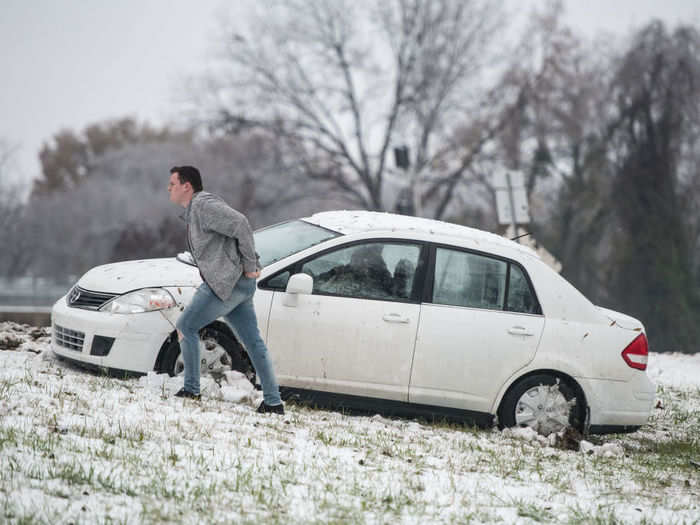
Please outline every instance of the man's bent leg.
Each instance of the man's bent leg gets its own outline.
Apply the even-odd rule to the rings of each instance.
[[[184,389],[197,396],[200,392],[200,365],[199,330],[212,322],[227,312],[230,308],[213,293],[206,283],[202,283],[195,293],[192,300],[177,321],[176,328],[182,336],[180,343],[185,369]]]
[[[234,308],[225,318],[236,333],[249,356],[262,385],[264,401],[267,405],[274,406],[282,403],[277,382],[267,348],[259,332],[252,296]]]

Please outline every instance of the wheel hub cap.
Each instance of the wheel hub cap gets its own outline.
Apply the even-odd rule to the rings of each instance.
[[[199,343],[200,357],[201,355],[200,366],[200,374],[211,374],[215,376],[220,377],[224,372],[232,369],[232,362],[231,358],[224,348],[213,338],[201,339],[200,337]],[[181,352],[176,360],[175,370],[178,375],[184,375],[184,361]]]
[[[569,417],[571,406],[576,400],[567,401],[557,385],[539,385],[528,390],[522,395],[516,404],[515,419],[517,425],[521,427],[529,427],[546,436],[554,432],[558,432],[569,425]]]

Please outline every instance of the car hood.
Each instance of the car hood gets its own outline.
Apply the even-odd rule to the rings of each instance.
[[[178,261],[174,258],[162,258],[131,261],[108,264],[93,268],[80,278],[78,284],[81,288],[98,292],[117,293],[121,294],[138,289],[152,287],[181,286],[198,286],[202,282],[197,268]]]
[[[644,327],[641,321],[635,318],[619,312],[598,306],[597,309],[613,323],[621,328],[636,331],[644,331]]]

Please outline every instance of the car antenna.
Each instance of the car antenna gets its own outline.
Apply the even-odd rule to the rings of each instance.
[[[527,232],[517,236],[510,239],[511,240],[513,241],[521,238],[527,236],[531,235],[531,233],[529,232]]]

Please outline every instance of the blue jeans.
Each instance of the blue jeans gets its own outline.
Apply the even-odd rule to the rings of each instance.
[[[176,326],[183,336],[180,343],[185,369],[184,388],[194,394],[200,394],[200,369],[199,330],[221,317],[225,319],[248,354],[262,386],[264,399],[267,405],[279,405],[281,401],[279,389],[267,348],[260,334],[252,299],[256,288],[256,280],[243,275],[236,284],[230,298],[226,301],[221,301],[204,281],[195,293],[191,302],[177,321]]]

